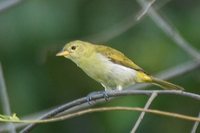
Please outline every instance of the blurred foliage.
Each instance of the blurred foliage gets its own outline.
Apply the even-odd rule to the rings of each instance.
[[[94,38],[86,38],[103,31],[109,30],[113,25],[118,24],[131,16],[138,15],[141,8],[136,1],[130,0],[39,0],[27,0],[4,12],[0,13],[0,61],[2,62],[6,82],[10,99],[12,111],[17,113],[18,116],[23,116],[38,112],[86,95],[92,91],[103,89],[100,85],[85,74],[73,63],[67,59],[55,57],[55,55],[62,47],[67,42],[72,40],[85,38],[86,41],[90,41]],[[149,17],[145,17],[137,24],[124,33],[106,42],[97,42],[106,44],[120,50],[142,67],[147,71],[154,74],[192,59],[183,51],[155,25]],[[65,121],[41,125],[32,131],[36,133],[51,132],[94,132],[98,133],[107,132],[121,133],[130,131],[139,114],[134,112],[117,112],[95,113],[71,119]],[[174,1],[163,0],[155,2],[155,6],[160,8],[159,13],[177,28],[186,40],[192,43],[193,47],[200,49],[200,26],[199,28],[200,19],[199,15],[200,11],[200,1],[196,0],[176,0]],[[146,132],[151,133],[170,133],[174,132],[179,133],[186,133],[190,131],[193,123],[187,121],[147,114],[138,131],[142,133]],[[182,97],[172,96],[159,96],[153,104],[152,108],[181,113],[196,116],[200,109],[200,102]],[[191,92],[200,94],[200,70],[196,70],[188,74],[169,81],[179,84]],[[131,106],[144,106],[145,102],[148,98],[141,96],[134,96],[130,97],[117,99],[105,105],[116,106],[114,105]],[[157,89],[155,86],[149,89]]]

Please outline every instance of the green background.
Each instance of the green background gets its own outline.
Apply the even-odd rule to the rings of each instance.
[[[141,9],[140,5],[134,0],[26,0],[18,5],[0,13],[0,60],[2,64],[12,110],[20,117],[25,116],[45,110],[84,96],[91,92],[103,89],[101,85],[90,78],[71,61],[63,58],[54,56],[63,46],[67,42],[78,39],[96,43],[108,45],[121,51],[140,66],[150,73],[155,74],[172,67],[183,63],[193,59],[181,49],[147,16],[123,33],[110,39],[105,38],[114,34],[112,30],[118,30],[132,23],[135,23],[134,18],[140,13]],[[75,133],[82,132],[111,133],[122,133],[129,132],[133,126],[139,114],[138,112],[124,112],[115,111],[111,112],[94,113],[63,121],[47,124],[42,124],[32,131],[34,133],[45,133],[64,132]],[[155,5],[162,17],[174,27],[179,30],[180,34],[197,49],[200,49],[200,16],[200,1],[196,0],[178,0],[170,1],[166,0],[156,1]],[[177,119],[155,115],[147,114],[144,119],[139,128],[137,133],[189,133],[194,123]],[[196,116],[200,110],[200,102],[184,97],[172,95],[158,96],[151,107],[156,109]],[[189,92],[200,94],[200,70],[198,69],[187,74],[170,80],[172,82],[181,85]],[[145,96],[130,96],[128,97],[119,98],[108,103],[102,104],[102,106],[139,106],[143,107],[147,99]],[[100,35],[101,32],[111,33],[107,35]],[[155,86],[147,89],[161,89]]]

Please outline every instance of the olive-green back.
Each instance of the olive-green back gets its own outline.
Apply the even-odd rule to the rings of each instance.
[[[107,46],[101,45],[96,45],[97,48],[96,49],[97,52],[102,54],[110,59],[110,61],[112,61],[114,63],[122,65],[133,69],[137,71],[141,71],[144,72],[144,70],[137,65],[131,60],[124,55],[124,54],[119,51]]]

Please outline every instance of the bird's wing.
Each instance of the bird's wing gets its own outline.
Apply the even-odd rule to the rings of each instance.
[[[143,72],[145,71],[141,68],[128,58],[122,53],[121,52],[110,47],[101,45],[97,45],[98,48],[96,49],[98,53],[102,54],[108,58],[114,63],[122,65],[133,69],[137,71],[141,71]]]

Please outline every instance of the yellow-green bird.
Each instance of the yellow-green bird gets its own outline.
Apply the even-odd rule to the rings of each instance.
[[[183,88],[177,85],[168,82],[163,80],[158,79],[148,74],[141,68],[119,51],[110,47],[102,45],[96,45],[91,43],[78,40],[74,41],[73,41],[66,44],[61,52],[57,53],[57,56],[63,56],[73,61],[79,67],[89,76],[100,83],[105,89],[106,90],[114,89],[121,90],[123,89],[123,87],[131,85],[137,83],[151,83],[159,86],[165,89],[170,89],[183,90]]]

